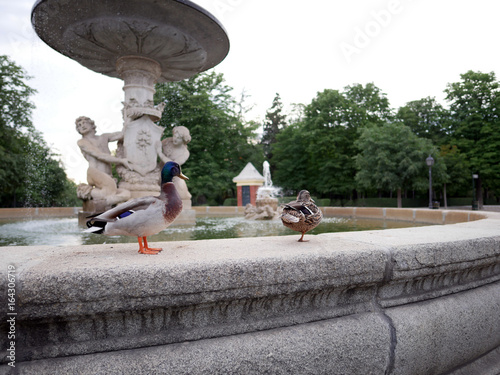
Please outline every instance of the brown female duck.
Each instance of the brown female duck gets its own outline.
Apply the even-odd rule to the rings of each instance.
[[[308,242],[303,239],[305,233],[313,229],[321,222],[323,215],[321,211],[310,197],[310,193],[306,190],[302,190],[298,193],[296,201],[293,201],[285,205],[282,213],[280,217],[285,226],[295,231],[303,233],[301,237],[298,241],[301,242]]]

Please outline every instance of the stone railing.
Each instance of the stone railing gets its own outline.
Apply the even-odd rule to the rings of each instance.
[[[0,219],[30,219],[34,218],[55,217],[63,217],[76,216],[81,209],[81,207],[32,207],[28,208],[0,208]]]
[[[455,224],[372,231],[323,234],[309,237],[310,242],[300,243],[292,236],[162,243],[164,251],[156,256],[138,255],[135,243],[69,247],[29,247],[1,248],[0,274],[3,281],[14,275],[14,285],[1,282],[1,348],[9,348],[8,334],[15,330],[14,351],[2,352],[3,369],[9,369],[10,355],[15,355],[15,364],[22,374],[155,374],[450,374],[499,374],[500,363],[500,214],[436,210],[354,209],[340,213],[342,209],[324,208],[326,215],[355,216]],[[8,285],[15,288],[15,314],[9,315]],[[15,326],[6,321],[15,316]]]

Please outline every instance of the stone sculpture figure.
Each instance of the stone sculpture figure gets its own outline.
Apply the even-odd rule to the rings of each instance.
[[[163,153],[171,160],[182,166],[188,159],[190,155],[187,145],[191,140],[189,129],[183,126],[177,126],[173,128],[173,133],[172,137],[165,138],[162,142]],[[183,201],[183,204],[191,206],[191,195],[189,192],[185,181],[176,177],[173,182]]]
[[[123,166],[128,169],[131,169],[131,164],[127,159],[116,157],[111,154],[108,146],[109,142],[118,141],[123,140],[123,132],[96,134],[96,127],[95,122],[88,117],[84,116],[80,116],[75,120],[76,130],[83,136],[77,143],[85,159],[90,163],[87,172],[87,179],[88,185],[84,184],[79,185],[77,193],[79,198],[83,200],[88,205],[89,201],[93,200],[93,207],[84,207],[84,211],[91,211],[102,210],[121,202],[127,201],[130,197],[130,192],[123,189],[118,189],[115,181],[112,177],[112,163]]]
[[[245,219],[254,220],[273,220],[278,218],[279,213],[274,206],[267,204],[255,206],[249,203],[245,206],[244,216],[245,214]]]

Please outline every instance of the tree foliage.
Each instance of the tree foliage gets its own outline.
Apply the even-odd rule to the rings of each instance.
[[[412,130],[413,133],[420,137],[429,139],[436,145],[442,144],[446,143],[449,136],[448,128],[450,124],[450,115],[448,111],[432,97],[428,97],[418,100],[412,101],[403,106],[398,109],[396,117]]]
[[[21,206],[49,206],[76,205],[76,187],[74,183],[69,182],[63,169],[31,121],[32,111],[35,107],[30,98],[36,91],[25,83],[30,78],[21,67],[17,65],[6,56],[0,56],[0,162],[2,166],[0,170],[0,207]]]
[[[232,88],[226,85],[222,74],[212,72],[199,74],[184,81],[156,84],[155,103],[165,102],[166,106],[160,123],[165,129],[164,137],[171,136],[172,128],[176,126],[184,126],[189,129],[192,139],[188,146],[190,153],[190,157],[183,167],[183,172],[190,177],[188,187],[196,204],[222,204],[224,200],[235,196],[235,184],[231,181],[244,167],[249,161],[257,165],[262,165],[263,161],[262,149],[254,143],[256,123],[245,123],[237,111],[237,103],[231,94]]]
[[[286,115],[283,114],[283,105],[279,94],[277,93],[273,101],[271,108],[266,112],[265,121],[263,127],[263,134],[261,139],[261,143],[263,147],[264,155],[266,159],[271,160],[272,158],[272,145],[276,143],[277,136],[286,126]],[[271,164],[271,170],[274,174],[275,168]]]
[[[419,137],[412,132],[410,128],[400,123],[395,122],[382,124],[381,126],[367,127],[362,130],[360,137],[356,143],[360,152],[355,158],[358,171],[356,175],[356,181],[361,188],[369,191],[374,189],[394,191],[398,191],[398,198],[401,198],[401,191],[405,189],[425,190],[428,186],[427,171],[425,160],[428,155],[433,155],[434,159],[438,159],[438,152],[429,140]],[[437,160],[433,170],[434,181],[441,179],[445,176],[445,165]],[[400,199],[397,207],[401,207]]]
[[[273,157],[270,165],[276,165],[275,182],[286,189],[297,190],[307,188],[314,194],[331,198],[335,197],[350,196],[355,193],[356,183],[354,179],[356,168],[353,157],[358,151],[355,142],[358,137],[358,129],[375,125],[391,117],[389,103],[385,95],[374,84],[361,85],[357,84],[345,88],[343,92],[336,90],[327,89],[319,93],[305,109],[300,121],[281,132],[273,149]]]
[[[352,103],[353,109],[353,117],[350,121],[356,123],[358,127],[362,127],[377,124],[381,124],[386,121],[390,121],[394,118],[389,101],[385,93],[373,83],[369,83],[365,85],[356,84],[345,87],[344,96]]]
[[[409,102],[395,113],[384,93],[372,83],[364,85],[355,84],[340,90],[326,89],[316,95],[309,104],[296,107],[296,113],[288,117],[289,126],[281,126],[285,119],[280,98],[276,96],[272,107],[266,112],[266,121],[262,145],[273,168],[273,181],[290,192],[306,188],[319,197],[348,199],[355,198],[360,188],[364,193],[389,192],[405,190],[425,194],[428,187],[428,168],[424,162],[429,153],[434,157],[433,176],[433,191],[447,190],[452,194],[467,194],[470,189],[470,172],[479,172],[485,182],[486,187],[497,192],[500,187],[500,155],[497,151],[500,145],[499,108],[499,86],[492,73],[469,72],[461,76],[462,81],[450,84],[446,90],[450,108],[445,108],[433,98],[429,97]],[[193,109],[172,105],[181,117],[193,113]],[[174,95],[168,102],[181,104]],[[194,109],[196,116],[209,110]],[[244,156],[245,161],[252,161],[252,156]],[[204,90],[193,89],[197,93]]]
[[[466,155],[461,152],[456,145],[442,144],[440,146],[439,155],[441,156],[441,160],[446,166],[447,173],[443,182],[446,186],[447,192],[452,196],[467,196],[471,186],[471,173],[469,163],[466,157]]]
[[[312,185],[309,184],[309,179],[312,179],[316,174],[314,170],[308,170],[312,165],[308,158],[307,149],[307,136],[303,123],[297,122],[283,129],[277,136],[277,141],[273,146],[273,156],[270,163],[275,166],[275,171],[273,174],[273,183],[281,187],[286,191],[291,190],[289,196],[307,187],[312,190]]]
[[[500,155],[498,151],[500,147],[500,84],[496,79],[494,72],[488,73],[469,71],[461,76],[461,81],[448,84],[445,91],[447,95],[446,99],[450,102],[450,108],[453,121],[451,126],[452,136],[452,141],[465,156],[470,164],[471,172],[479,174],[480,184],[500,194]]]
[[[439,147],[440,162],[446,164],[447,176],[443,181],[443,190],[447,187],[447,193],[467,195],[467,191],[470,187],[470,171],[464,154],[460,152],[456,145],[450,144],[452,135],[451,128],[452,118],[449,110],[445,108],[432,97],[427,97],[422,99],[412,101],[403,106],[398,109],[396,117],[412,130],[413,133],[422,138],[429,139],[435,146]]]

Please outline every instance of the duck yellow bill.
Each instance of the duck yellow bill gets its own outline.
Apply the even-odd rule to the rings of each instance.
[[[181,172],[179,175],[179,179],[180,178],[184,180],[189,180],[189,178]]]

